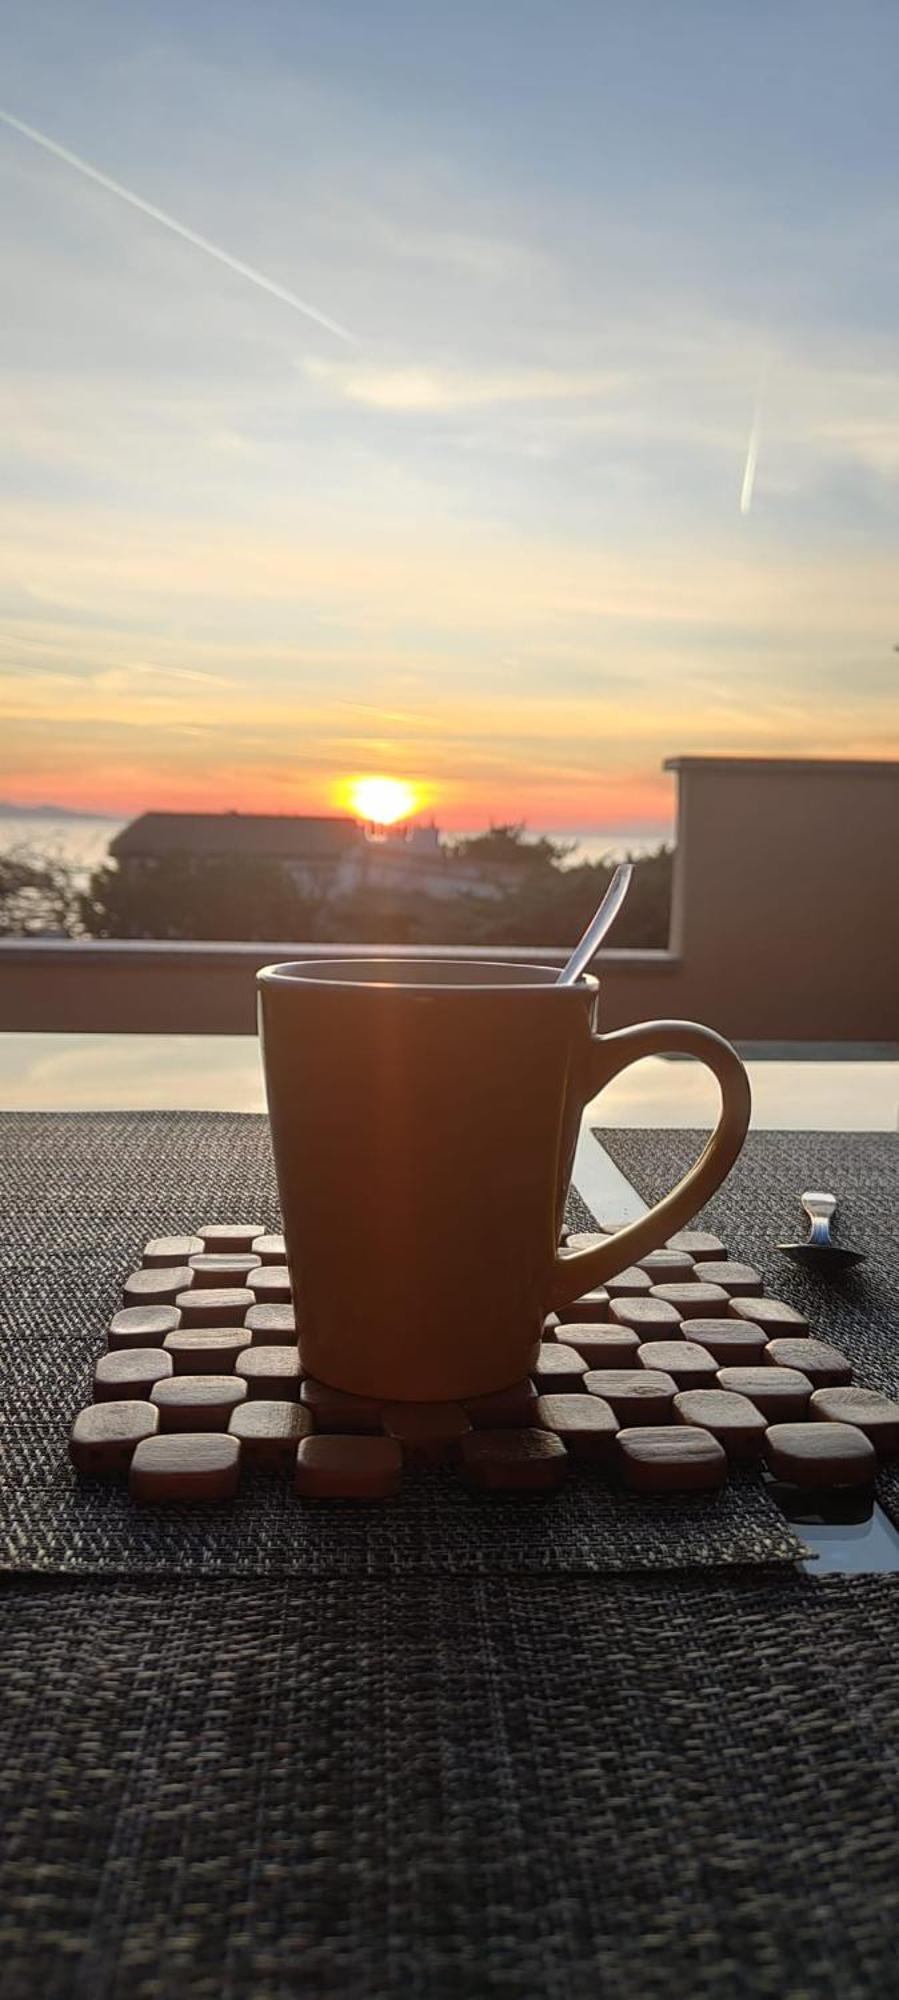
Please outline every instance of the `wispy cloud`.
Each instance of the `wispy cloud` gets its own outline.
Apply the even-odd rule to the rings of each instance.
[[[875,633],[895,607],[894,551],[857,542],[845,550],[826,542],[803,554],[780,544],[752,554],[721,529],[705,538],[699,561],[689,536],[603,546],[495,527],[486,535],[478,522],[421,524],[413,551],[388,521],[355,522],[342,533],[317,530],[310,514],[299,531],[272,525],[186,523],[159,516],[116,522],[105,511],[19,504],[0,505],[0,577],[84,611],[90,603],[134,632],[131,643],[139,661],[151,650],[136,632],[140,621],[151,630],[166,607],[165,660],[154,638],[153,664],[216,672],[196,655],[203,645],[237,662],[248,653],[326,660],[333,644],[318,614],[340,619],[337,653],[350,657],[342,633],[361,623],[370,652],[384,646],[394,660],[476,662],[498,645],[506,656],[520,643],[545,649],[555,640],[589,646],[604,632],[621,646],[626,635],[683,630],[689,639],[754,633],[768,640],[836,635]],[[107,653],[122,657],[120,632],[110,628],[90,639]],[[65,644],[65,617],[48,620],[57,643]],[[275,619],[271,639],[261,639],[262,623]]]
[[[113,675],[121,676],[121,683],[138,684],[142,681],[154,681],[184,683],[191,685],[206,685],[221,688],[231,687],[231,683],[226,677],[208,672],[164,665],[154,665],[139,661],[131,661],[120,667],[107,670],[96,679],[99,686],[109,686]]]
[[[610,399],[631,383],[623,373],[522,367],[482,372],[432,368],[414,365],[340,365],[313,358],[300,364],[306,377],[349,402],[375,409],[398,412],[446,412],[507,404],[537,405],[547,402]]]

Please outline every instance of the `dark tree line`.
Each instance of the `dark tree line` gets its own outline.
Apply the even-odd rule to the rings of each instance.
[[[138,874],[109,864],[95,871],[84,889],[60,861],[17,855],[0,856],[0,934],[51,933],[106,938],[388,943],[407,944],[567,946],[577,939],[601,899],[613,871],[612,861],[568,866],[570,848],[545,838],[529,839],[522,826],[502,826],[455,845],[460,861],[479,863],[498,891],[490,900],[466,892],[447,900],[417,891],[362,888],[336,898],[302,892],[277,861],[170,856]],[[670,848],[635,858],[635,874],[629,898],[616,925],[613,942],[618,947],[662,948],[668,943],[672,861]]]

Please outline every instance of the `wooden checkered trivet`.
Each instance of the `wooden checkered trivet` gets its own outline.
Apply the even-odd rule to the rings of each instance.
[[[283,1238],[251,1224],[212,1224],[148,1242],[139,1268],[128,1276],[94,1373],[93,1400],[74,1420],[70,1455],[81,1474],[129,1480],[134,1499],[144,1502],[229,1499],[237,1490],[244,1465],[288,1475],[305,1501],[384,1499],[397,1492],[405,1464],[453,1461],[469,1484],[485,1492],[551,1492],[576,1468],[644,1494],[707,1492],[723,1484],[732,1465],[758,1464],[782,1481],[819,1488],[871,1486],[879,1458],[899,1453],[899,1404],[855,1382],[847,1357],[817,1338],[803,1314],[761,1293],[758,1272],[729,1258],[724,1244],[706,1232],[686,1231],[548,1321],[533,1379],[463,1402],[430,1405],[388,1402],[347,1394],[306,1375],[298,1345]]]

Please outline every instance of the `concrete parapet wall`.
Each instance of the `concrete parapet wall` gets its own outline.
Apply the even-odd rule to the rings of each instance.
[[[713,1025],[738,1038],[890,1041],[899,1037],[899,762],[683,758],[668,763],[678,774],[678,843],[673,896],[671,944],[683,967],[682,995]]]

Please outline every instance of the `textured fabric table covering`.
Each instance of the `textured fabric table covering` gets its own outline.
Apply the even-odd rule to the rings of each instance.
[[[0,1712],[0,1994],[14,2000],[493,2000],[866,2000],[895,1992],[899,1869],[899,1579],[846,1580],[715,1572],[705,1577],[205,1582],[10,1581],[0,1604],[4,1697]]]
[[[768,1291],[805,1313],[817,1334],[850,1357],[858,1382],[899,1398],[899,1136],[895,1133],[764,1133],[750,1133],[735,1169],[702,1214],[699,1222],[721,1236],[732,1254],[759,1269]],[[644,1199],[653,1203],[678,1179],[701,1148],[705,1135],[697,1131],[621,1131],[596,1134]],[[824,1280],[811,1276],[776,1250],[777,1242],[803,1240],[809,1227],[798,1202],[802,1191],[811,1188],[833,1192],[839,1200],[835,1236],[863,1252],[867,1261],[841,1278]],[[899,1459],[880,1467],[877,1495],[892,1519],[899,1525]]]
[[[272,1229],[278,1221],[267,1121],[255,1116],[150,1113],[125,1115],[9,1116],[0,1120],[0,1176],[6,1195],[0,1271],[5,1297],[6,1357],[0,1507],[0,1560],[7,1569],[90,1574],[433,1574],[583,1572],[794,1561],[805,1549],[755,1477],[733,1477],[718,1495],[654,1502],[615,1492],[580,1468],[560,1493],[548,1499],[476,1499],[452,1473],[410,1472],[398,1499],[378,1505],[313,1509],[298,1501],[285,1480],[244,1478],[238,1500],[218,1508],[137,1508],[123,1489],[77,1478],[67,1455],[73,1413],[89,1399],[92,1370],[123,1280],[148,1237],[222,1217],[246,1215]]]
[[[822,1579],[771,1568],[614,1577],[565,1575],[398,1575],[385,1576],[209,1578],[7,1577],[0,1595],[0,1815],[0,1996],[6,2000],[448,2000],[862,2000],[894,1990],[899,1868],[899,1578]],[[109,1172],[109,1121],[15,1121],[21,1203],[1,1255],[18,1323],[47,1355],[47,1381],[79,1391],[110,1286],[121,1274],[122,1182]],[[185,1161],[204,1143],[210,1211],[229,1194],[224,1151],[268,1174],[264,1129],[255,1121],[114,1121],[114,1131],[142,1176],[133,1204],[159,1228],[179,1219]],[[66,1285],[82,1286],[99,1243],[106,1261],[82,1315],[78,1366],[64,1374],[41,1301],[57,1255]],[[759,1255],[772,1225],[761,1191],[777,1152],[757,1162]],[[714,1220],[742,1254],[753,1244],[721,1209]],[[663,1134],[652,1171],[665,1180],[677,1163]],[[648,1168],[616,1154],[651,1193]],[[867,1188],[864,1144],[855,1183]]]

